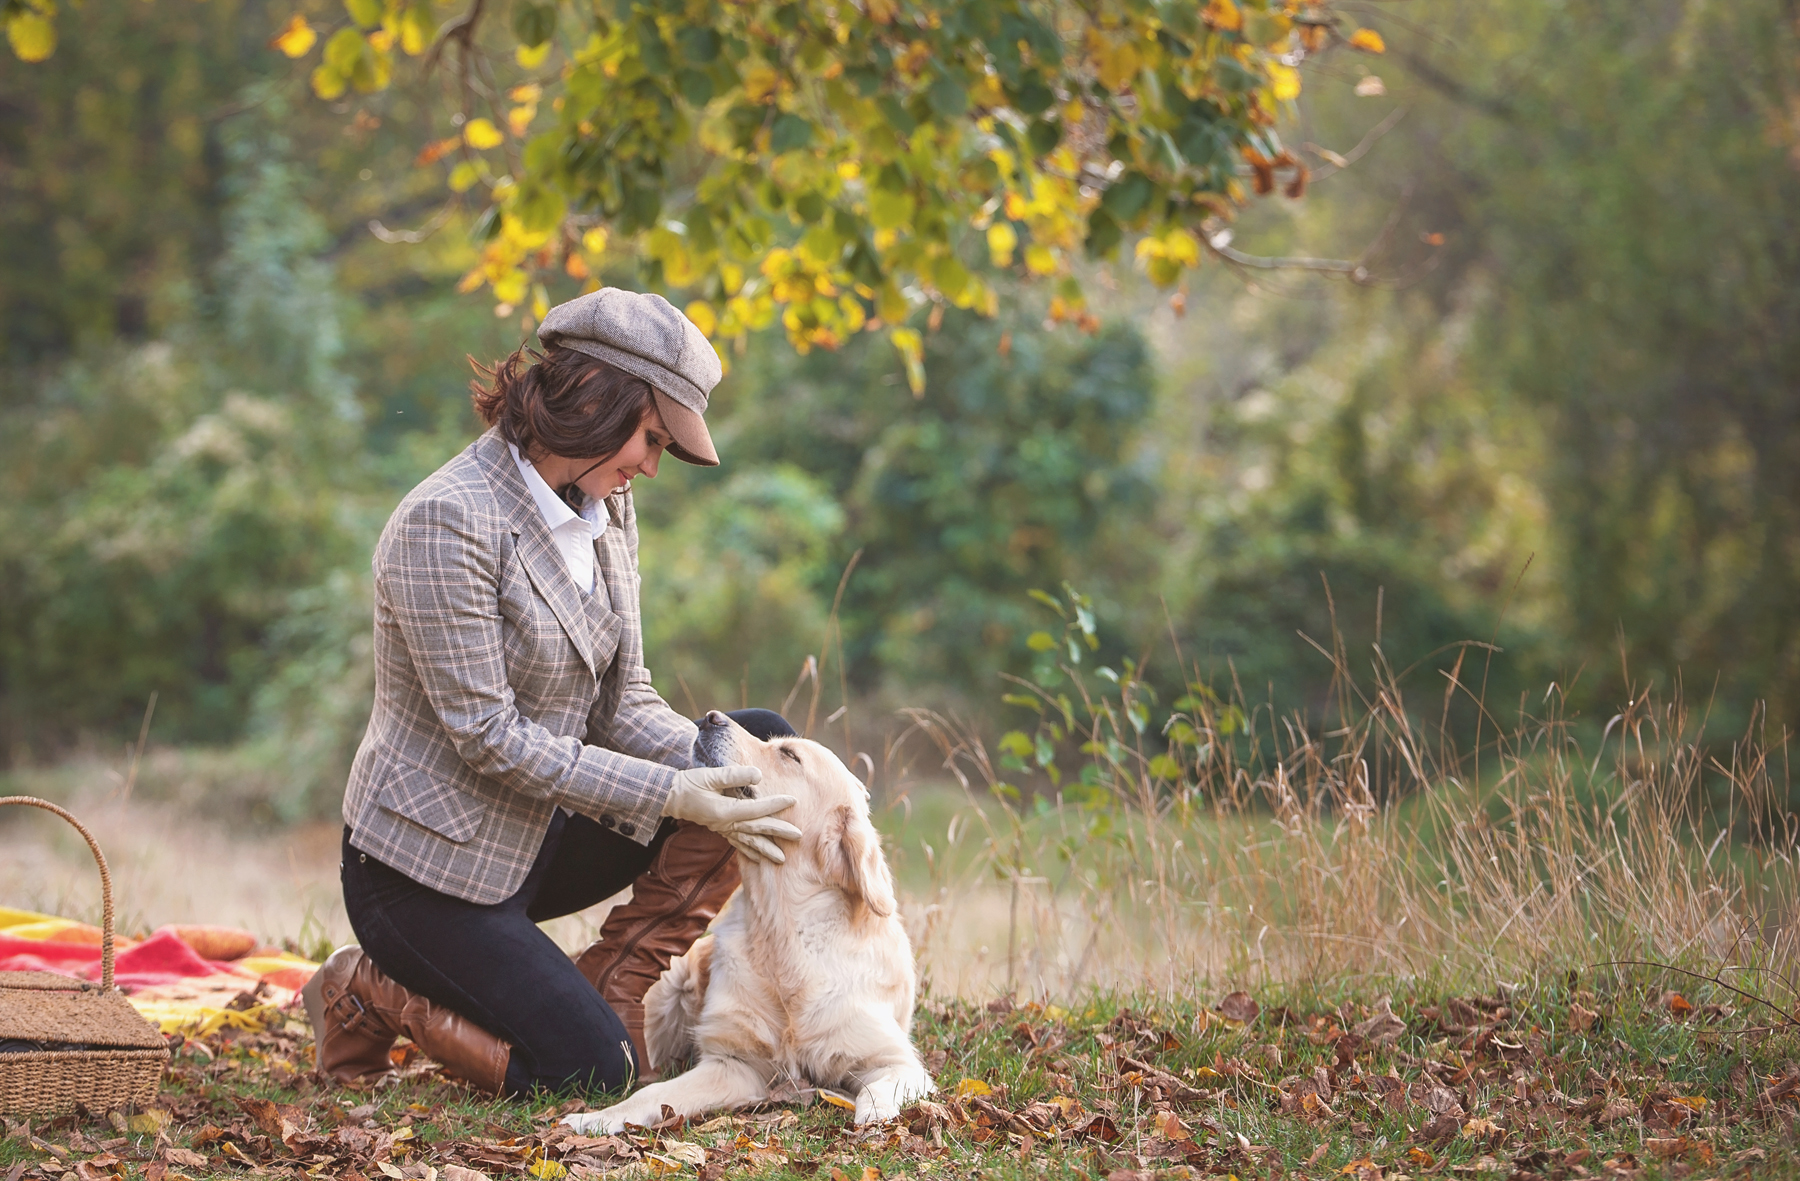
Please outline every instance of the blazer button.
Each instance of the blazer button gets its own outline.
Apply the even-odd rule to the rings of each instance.
[[[601,821],[602,825],[609,829],[614,828],[617,823],[616,819],[609,814],[602,816]]]
[[[635,832],[635,825],[629,822],[620,825],[618,830],[621,835],[628,837],[634,836]]]

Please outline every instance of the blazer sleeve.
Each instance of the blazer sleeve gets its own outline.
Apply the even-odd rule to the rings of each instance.
[[[694,766],[693,749],[699,731],[696,724],[670,706],[655,688],[643,657],[638,540],[634,506],[628,494],[623,499],[618,526],[623,532],[629,561],[629,603],[614,605],[632,634],[632,642],[620,646],[620,699],[612,719],[603,718],[599,700],[589,717],[588,740],[630,755],[682,770]]]
[[[612,817],[647,844],[654,835],[677,768],[555,734],[518,712],[505,665],[499,599],[501,522],[460,500],[432,498],[402,505],[391,524],[391,535],[379,552],[375,573],[376,589],[389,607],[427,697],[460,757],[478,773],[511,789],[597,818]]]

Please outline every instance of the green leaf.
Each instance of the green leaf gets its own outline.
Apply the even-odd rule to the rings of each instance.
[[[1054,747],[1045,735],[1041,733],[1036,736],[1035,745],[1035,757],[1039,766],[1047,766],[1053,763],[1055,755]]]
[[[954,119],[968,110],[969,99],[966,87],[949,75],[940,75],[930,86],[926,92],[928,101],[933,111],[943,118]]]
[[[1066,618],[1066,614],[1061,604],[1055,597],[1040,589],[1032,588],[1027,591],[1028,597],[1052,609],[1061,617]]]
[[[1027,646],[1034,651],[1051,651],[1057,646],[1057,640],[1047,631],[1039,630],[1031,633],[1027,638]]]
[[[689,105],[697,108],[705,106],[714,96],[714,85],[712,79],[705,71],[689,68],[684,68],[677,72],[676,82],[683,98]]]
[[[534,48],[550,40],[555,33],[557,18],[557,8],[552,4],[533,3],[528,0],[519,0],[514,6],[512,16],[512,31],[521,44],[529,48]]]
[[[1048,120],[1038,119],[1031,123],[1027,132],[1027,142],[1033,153],[1039,156],[1047,155],[1056,149],[1062,138],[1062,131],[1059,125]]]
[[[814,127],[807,119],[787,111],[777,118],[771,130],[770,151],[777,155],[807,147],[813,139]]]
[[[877,100],[877,105],[888,125],[902,136],[910,135],[918,125],[918,121],[908,112],[897,97],[891,94],[883,94]]]
[[[1020,730],[1006,732],[998,742],[997,749],[1004,753],[1020,758],[1030,757],[1033,753],[1034,747],[1032,739]]]
[[[1018,90],[1015,103],[1016,109],[1026,116],[1036,116],[1049,109],[1055,100],[1054,92],[1042,82],[1038,75],[1032,74]]]
[[[1001,698],[1003,703],[1029,708],[1041,715],[1045,709],[1043,702],[1039,699],[1033,696],[1018,694],[1004,694]]]
[[[323,55],[324,63],[346,79],[355,69],[368,47],[361,33],[355,29],[346,27],[338,30],[327,42]]]
[[[1098,208],[1090,215],[1085,248],[1090,257],[1100,259],[1111,255],[1117,248],[1122,239],[1122,232],[1118,224],[1104,208]]]
[[[1148,770],[1153,777],[1165,780],[1175,780],[1181,777],[1181,766],[1175,759],[1166,754],[1161,754],[1152,758],[1149,763]]]
[[[893,193],[877,189],[868,195],[871,223],[878,230],[900,228],[911,224],[916,207],[915,199],[909,192]]]
[[[723,42],[717,30],[705,27],[690,27],[682,30],[677,36],[677,45],[684,59],[697,65],[710,64],[718,58]]]
[[[1102,196],[1101,207],[1120,222],[1128,222],[1135,218],[1149,203],[1155,192],[1154,183],[1142,173],[1135,170],[1129,170],[1115,180]]]

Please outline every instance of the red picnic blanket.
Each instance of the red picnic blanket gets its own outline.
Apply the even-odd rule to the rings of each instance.
[[[126,991],[170,983],[177,980],[225,974],[256,978],[232,963],[205,960],[166,927],[115,955],[115,983]],[[72,943],[20,939],[0,933],[0,971],[48,971],[97,981],[101,973],[99,947]]]

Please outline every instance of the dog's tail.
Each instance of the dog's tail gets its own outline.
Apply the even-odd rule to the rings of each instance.
[[[713,937],[709,934],[696,941],[685,955],[677,956],[644,997],[644,1034],[650,1067],[666,1076],[670,1065],[690,1059],[695,1054],[694,1030],[698,1023],[710,974]]]

